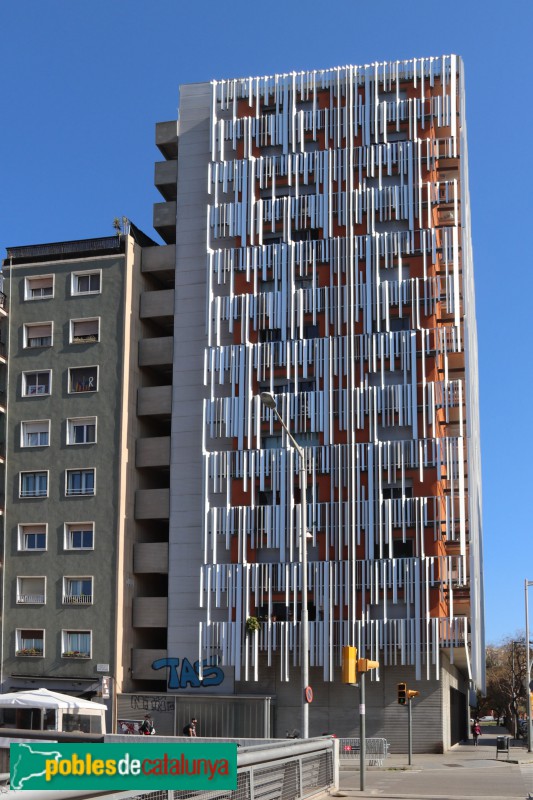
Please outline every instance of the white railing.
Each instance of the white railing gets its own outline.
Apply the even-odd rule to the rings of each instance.
[[[91,604],[93,599],[92,594],[88,594],[72,595],[68,594],[63,596],[63,604]]]

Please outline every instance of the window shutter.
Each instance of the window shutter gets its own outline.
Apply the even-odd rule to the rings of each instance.
[[[83,321],[75,321],[73,324],[73,336],[94,335],[98,335],[98,320],[85,320]]]
[[[41,325],[28,325],[26,329],[28,339],[29,338],[37,338],[50,337],[52,334],[52,323]]]

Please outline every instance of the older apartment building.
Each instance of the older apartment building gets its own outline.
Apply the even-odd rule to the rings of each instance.
[[[398,681],[420,692],[414,730],[414,751],[446,749],[464,736],[471,692],[484,686],[483,588],[476,331],[471,244],[463,67],[458,56],[441,57],[181,86],[179,120],[157,124],[156,141],[165,160],[156,164],[155,182],[164,199],[154,207],[154,227],[167,244],[158,247],[136,235],[117,237],[118,252],[78,253],[13,248],[4,265],[10,303],[9,394],[4,651],[4,687],[40,676],[91,683],[106,665],[116,687],[114,720],[136,718],[141,708],[151,709],[160,732],[179,732],[190,710],[200,718],[203,734],[268,733],[280,735],[299,726],[302,624],[301,479],[306,480],[310,681],[315,696],[309,711],[310,733],[358,734],[357,691],[339,681],[343,645],[381,663],[367,685],[367,736],[386,736],[398,752],[405,746],[406,711],[396,701]],[[306,455],[304,465],[260,396],[265,390],[273,394],[280,413]]]

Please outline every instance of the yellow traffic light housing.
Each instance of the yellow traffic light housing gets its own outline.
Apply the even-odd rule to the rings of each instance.
[[[357,665],[357,670],[360,672],[366,672],[370,670],[379,668],[379,661],[373,661],[369,659],[364,658],[358,660]]]
[[[420,695],[419,691],[413,690],[407,690],[407,696],[408,700],[410,700]]]
[[[405,705],[407,702],[407,686],[405,682],[397,683],[397,689],[398,703],[401,705]]]
[[[357,684],[357,648],[352,646],[343,646],[342,655],[342,682],[346,684]]]

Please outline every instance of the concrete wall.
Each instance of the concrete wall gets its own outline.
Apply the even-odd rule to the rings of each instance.
[[[397,702],[397,683],[406,682],[409,689],[419,690],[420,696],[412,701],[413,753],[442,752],[449,749],[449,685],[457,685],[458,673],[444,656],[437,681],[434,667],[431,671],[433,677],[429,680],[415,681],[415,668],[398,666],[382,668],[379,672],[379,680],[373,679],[369,673],[366,678],[366,737],[384,737],[390,742],[391,752],[398,753],[407,752],[407,730],[408,709]],[[313,688],[314,698],[309,710],[309,735],[314,736],[324,733],[334,733],[340,737],[359,736],[359,688],[346,685],[341,682],[341,671],[337,669],[334,681],[325,683],[319,670],[310,669],[310,684]],[[275,737],[282,737],[289,731],[301,728],[300,677],[298,669],[292,669],[290,682],[282,682],[274,669],[262,663],[260,667],[260,683],[236,683],[236,693],[271,695],[275,697]]]
[[[203,383],[203,365],[206,340],[206,217],[208,174],[210,151],[210,113],[211,91],[208,83],[182,87],[180,101],[180,130],[178,160],[175,307],[175,340],[179,343],[174,352],[171,460],[171,493],[169,543],[168,656],[197,660],[199,651],[198,624],[206,616],[199,610],[199,579],[202,562],[203,524],[202,401],[205,395]]]

